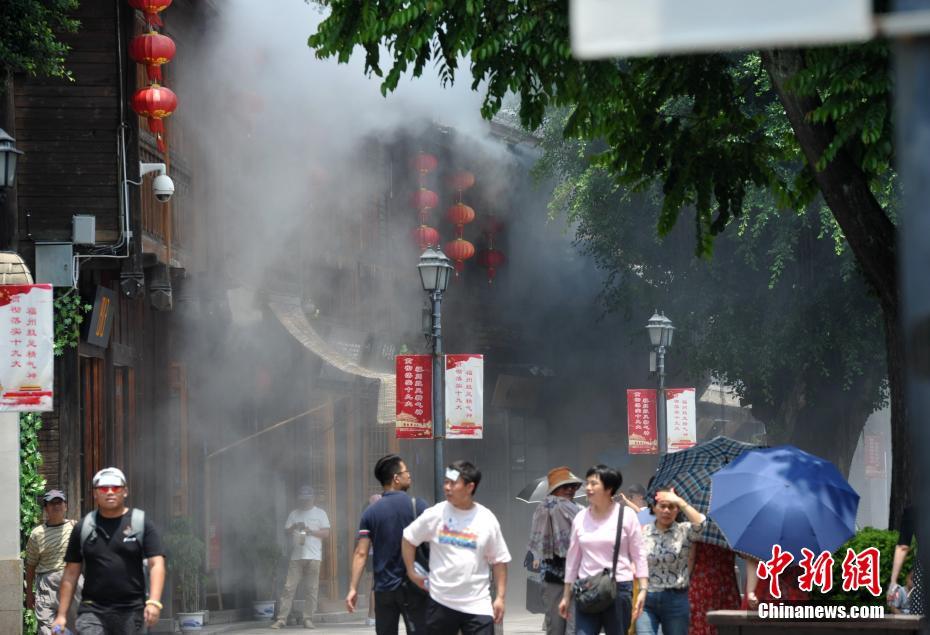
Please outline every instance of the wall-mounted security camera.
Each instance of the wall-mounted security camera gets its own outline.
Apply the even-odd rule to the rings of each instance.
[[[153,182],[153,192],[157,200],[164,203],[168,201],[176,190],[173,181],[167,174],[166,165],[163,163],[148,163],[140,162],[140,178],[146,174],[153,172],[159,172]]]

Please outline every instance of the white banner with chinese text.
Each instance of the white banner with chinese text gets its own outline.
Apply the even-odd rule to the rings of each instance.
[[[483,435],[483,355],[465,354],[451,354],[445,356],[445,395],[446,437],[450,439],[481,439]]]
[[[687,449],[696,445],[696,423],[695,388],[668,388],[666,394],[667,453],[672,453]]]
[[[24,412],[51,411],[53,406],[54,349],[53,342],[53,293],[51,284],[29,285],[0,285],[0,372],[0,412]]]

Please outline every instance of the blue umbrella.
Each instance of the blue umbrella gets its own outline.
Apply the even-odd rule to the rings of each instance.
[[[853,535],[859,496],[830,462],[789,445],[747,451],[711,477],[711,497],[708,515],[715,521],[733,549],[763,560],[770,558],[772,546],[776,544],[799,560],[804,546],[817,554],[825,550],[832,553]]]

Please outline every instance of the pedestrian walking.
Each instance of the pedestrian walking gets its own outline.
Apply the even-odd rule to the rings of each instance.
[[[706,616],[709,611],[720,610],[734,610],[740,608],[740,597],[735,568],[735,553],[730,549],[706,542],[695,542],[693,546],[694,552],[694,562],[690,578],[689,591],[690,618],[689,635],[717,635],[717,629],[707,621]]]
[[[305,594],[303,614],[303,626],[308,629],[315,628],[312,618],[317,606],[320,570],[322,558],[322,540],[328,538],[331,524],[325,511],[315,506],[315,492],[311,485],[300,486],[297,494],[298,508],[291,511],[285,522],[285,533],[291,545],[291,551],[286,580],[279,603],[277,618],[269,628],[279,629],[285,626],[290,613],[298,585],[303,583]]]
[[[165,558],[158,532],[142,510],[124,506],[128,493],[126,478],[122,471],[114,467],[107,467],[96,473],[93,479],[95,510],[84,516],[71,533],[64,559],[66,564],[60,588],[58,612],[52,627],[64,630],[79,576],[83,571],[84,583],[75,628],[79,635],[137,635],[158,622],[163,607],[161,601],[165,577]],[[148,570],[148,594],[146,598],[146,561]]]
[[[917,513],[917,507],[909,506],[904,509],[899,534],[893,558],[892,570],[887,593],[887,597],[890,605],[899,585],[900,573],[905,560],[911,548],[911,544],[916,533]],[[907,601],[904,606],[909,614],[925,615],[925,606],[922,567],[919,558],[914,558],[911,576],[913,586],[907,596]]]
[[[568,629],[568,621],[559,614],[559,604],[564,590],[566,557],[569,546],[573,519],[583,509],[573,499],[583,481],[571,472],[567,466],[551,469],[547,476],[549,489],[546,497],[536,508],[532,522],[528,549],[532,556],[532,568],[543,576],[543,602],[546,608],[545,632],[549,635],[565,635],[574,633],[574,624]]]
[[[461,631],[462,635],[492,635],[495,623],[502,623],[504,614],[508,563],[511,558],[497,519],[489,509],[474,501],[474,496],[481,479],[481,472],[468,461],[457,461],[446,467],[444,484],[445,500],[429,508],[403,531],[403,557],[408,577],[430,595],[426,611],[427,633],[431,635],[449,635]],[[430,550],[428,579],[415,570],[415,548],[429,542]],[[492,600],[490,592],[491,572],[497,593]]]
[[[407,493],[412,483],[411,473],[402,458],[394,453],[380,458],[374,468],[374,475],[384,489],[381,497],[363,512],[359,525],[357,544],[354,552],[349,590],[346,597],[346,609],[351,613],[356,610],[359,582],[371,549],[374,583],[374,621],[377,635],[397,635],[399,619],[403,619],[407,633],[425,633],[425,610],[427,595],[408,580],[401,549],[404,528],[427,509],[426,503],[419,499],[412,499]]]
[[[643,612],[635,622],[637,635],[658,635],[660,627],[664,635],[687,635],[689,623],[689,562],[692,543],[699,535],[706,518],[670,488],[659,488],[656,493],[656,502],[653,508],[655,521],[644,525],[642,529],[649,570],[649,584]],[[685,522],[676,522],[680,511],[686,516]]]
[[[625,635],[632,621],[640,616],[648,589],[648,568],[639,521],[633,513],[624,513],[625,506],[612,500],[622,483],[622,476],[619,471],[604,465],[595,465],[586,472],[585,489],[590,506],[574,517],[569,548],[566,559],[565,586],[558,610],[564,619],[568,617],[575,580],[596,576],[604,571],[612,572],[617,594],[609,607],[597,613],[588,613],[578,608],[575,612],[577,635],[598,635],[603,627],[607,635]],[[632,584],[634,572],[639,584],[640,592],[636,605],[632,606]]]
[[[65,518],[68,508],[64,491],[53,489],[45,493],[42,499],[44,522],[32,530],[26,544],[25,559],[26,607],[35,611],[39,635],[51,635],[51,628],[57,614],[58,604],[58,595],[65,566],[64,558],[75,521]],[[68,617],[68,624],[73,627],[75,612],[73,606]]]

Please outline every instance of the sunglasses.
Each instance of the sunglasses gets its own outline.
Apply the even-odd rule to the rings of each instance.
[[[99,486],[95,488],[102,493],[115,493],[119,492],[123,490],[124,486]]]

